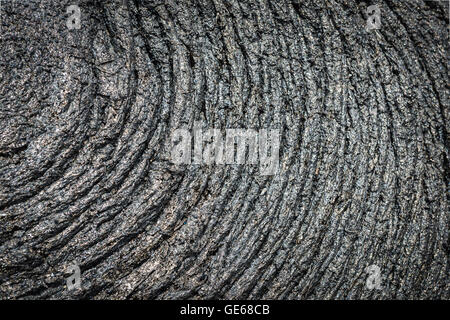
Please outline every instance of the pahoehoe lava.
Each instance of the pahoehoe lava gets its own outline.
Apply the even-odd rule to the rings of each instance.
[[[1,1],[0,80],[0,299],[442,299],[450,299],[449,262],[449,175],[448,40],[449,11],[447,2],[414,0],[366,2],[346,0],[175,0],[57,1],[43,0]],[[171,160],[171,133],[178,128],[192,129],[197,120],[207,128],[274,128],[280,130],[279,173],[263,177],[256,165],[175,165]],[[377,3],[381,10],[381,28],[367,31],[367,6]],[[67,290],[68,267],[74,263],[81,267],[81,290]],[[66,26],[68,5],[77,4],[81,10],[81,28],[71,30]],[[381,289],[367,288],[367,267],[377,265],[381,272]]]

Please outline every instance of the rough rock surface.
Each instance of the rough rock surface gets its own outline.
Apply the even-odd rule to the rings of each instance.
[[[381,28],[366,31],[367,6],[374,3],[345,0],[183,0],[149,1],[1,0],[0,93],[0,298],[7,299],[38,298],[65,299],[91,298],[222,299],[401,299],[410,298],[449,299],[449,197],[448,4],[440,2],[380,0]],[[192,129],[195,121],[201,121],[205,128],[276,128],[280,130],[280,169],[277,175],[263,176],[256,165],[174,165],[171,161],[171,132],[178,128]],[[81,289],[68,291],[65,284],[72,262],[81,266]],[[73,3],[81,8],[81,28],[69,30],[66,9]],[[367,288],[367,266],[378,265],[382,276],[380,290]]]

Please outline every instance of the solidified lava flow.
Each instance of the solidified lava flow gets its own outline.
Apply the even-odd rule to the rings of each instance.
[[[449,10],[447,2],[415,0],[366,2],[347,0],[128,0],[102,1],[0,0],[0,299],[450,299],[449,240],[450,215],[448,34]],[[173,163],[171,135],[180,128],[187,130],[194,150],[196,126],[224,133],[229,129],[279,130],[278,171],[273,174],[261,174],[260,163],[228,164],[196,162]],[[81,269],[81,287],[68,291],[67,280],[74,264]],[[380,24],[374,29],[367,7],[379,5]],[[377,270],[377,288],[369,284],[370,270]],[[75,12],[67,9],[72,5],[79,7],[79,26],[73,21]],[[243,156],[250,158],[250,147]]]

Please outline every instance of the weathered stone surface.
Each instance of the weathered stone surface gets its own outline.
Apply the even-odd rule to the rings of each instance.
[[[98,1],[1,0],[0,93],[0,297],[10,299],[26,298],[79,299],[122,298],[193,299],[219,298],[322,299],[399,299],[410,298],[449,299],[449,210],[448,5],[443,2],[405,1],[380,1],[381,29],[365,30],[368,3],[347,0],[275,1],[264,0]],[[171,132],[178,128],[192,129],[196,120],[208,128],[280,129],[280,173],[272,176],[260,176],[258,165],[174,165],[171,161]],[[65,284],[73,261],[81,267],[81,290],[68,291]],[[381,290],[366,288],[367,266],[378,265],[382,273]],[[66,8],[77,3],[81,10],[81,29],[68,30]]]

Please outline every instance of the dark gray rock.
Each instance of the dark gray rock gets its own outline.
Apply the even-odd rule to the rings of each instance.
[[[181,299],[231,298],[250,299],[449,299],[449,204],[448,3],[433,1],[380,1],[381,28],[366,31],[367,7],[372,4],[347,0],[298,1],[276,0],[91,1],[1,0],[0,93],[0,297],[4,299],[37,298],[67,299],[134,298]],[[171,161],[171,133],[178,128],[192,129],[196,120],[206,128],[280,129],[280,169],[277,175],[262,176],[257,165],[174,165]],[[68,29],[66,7],[77,3],[81,10],[80,29]],[[81,267],[81,289],[67,290],[66,283],[73,262]],[[367,284],[371,264],[381,268],[381,289],[370,289]]]

